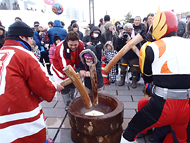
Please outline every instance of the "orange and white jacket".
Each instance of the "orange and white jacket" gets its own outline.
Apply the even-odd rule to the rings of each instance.
[[[169,88],[180,88],[184,89],[190,88],[190,40],[175,36],[171,37],[162,38],[161,40],[160,40],[150,43],[145,43],[142,47],[140,51],[139,61],[141,70],[144,76],[145,82],[149,82],[153,81],[155,85],[162,87]]]
[[[4,45],[0,51],[0,140],[4,143],[8,143],[12,142],[17,143],[32,143],[36,142],[40,143],[44,143],[46,139],[46,132],[45,125],[42,112],[42,108],[40,104],[41,98],[49,102],[53,99],[56,91],[56,86],[49,78],[47,73],[43,70],[43,66],[39,63],[36,56],[31,52],[24,49],[20,43],[16,41],[12,40],[6,40]]]

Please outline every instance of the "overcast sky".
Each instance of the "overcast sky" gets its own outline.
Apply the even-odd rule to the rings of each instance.
[[[115,18],[115,20],[119,20],[123,19],[125,14],[127,14],[130,10],[132,13],[133,17],[137,16],[141,16],[142,20],[148,13],[156,13],[158,6],[159,5],[160,5],[161,11],[174,9],[174,12],[177,13],[183,12],[190,11],[189,5],[190,3],[186,0],[173,1],[169,0],[113,0],[94,0],[95,10],[95,17],[97,22],[100,18],[103,18],[107,10],[107,15],[108,13],[111,17],[111,19]],[[89,10],[89,0],[55,0],[56,2],[60,2],[63,6],[72,5],[79,7],[85,11],[85,15],[88,19],[89,18],[89,14],[88,16]]]

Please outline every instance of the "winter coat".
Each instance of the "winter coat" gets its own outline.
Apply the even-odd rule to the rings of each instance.
[[[1,59],[3,63],[3,68],[0,69],[3,74],[1,74],[2,79],[0,89],[0,97],[1,105],[0,103],[1,131],[1,138],[3,141],[8,143],[13,142],[20,142],[35,143],[33,142],[44,143],[46,140],[46,128],[43,116],[42,106],[40,105],[41,99],[51,102],[55,95],[56,91],[56,85],[49,78],[44,68],[38,61],[36,56],[32,52],[25,49],[22,44],[14,40],[6,40],[4,45],[0,51],[1,55],[3,55]]]
[[[34,42],[35,40],[37,47],[38,45],[38,47],[41,52],[41,42],[40,37],[38,31],[35,30],[33,38]]]
[[[126,44],[127,39],[122,37],[123,38],[119,38],[119,36],[116,40],[116,48],[117,46],[116,50],[119,51],[123,48],[123,46],[127,45]],[[123,56],[124,59],[129,60],[138,58],[138,57],[135,52],[131,49]],[[140,44],[138,44],[136,45],[139,50],[140,50]]]
[[[64,40],[67,34],[67,32],[63,27],[60,20],[55,20],[53,24],[53,28],[49,29],[48,33],[50,41],[50,44],[53,44],[54,43],[53,38],[55,34],[56,32],[58,36],[59,35],[61,38],[61,40]]]
[[[84,50],[84,45],[82,41],[79,41],[77,49],[75,51],[71,51],[69,47],[68,46],[66,41],[61,41],[56,47],[56,49],[53,55],[52,60],[53,65],[52,66],[53,74],[57,77],[57,81],[61,81],[67,78],[66,74],[63,71],[63,70],[66,66],[71,65],[76,72],[78,72],[78,70],[76,68],[77,66],[80,62],[81,61],[79,56],[80,52]]]
[[[49,60],[51,64],[52,62],[52,58],[54,53],[56,49],[56,47],[54,43],[52,47],[50,47],[49,54]]]
[[[95,50],[96,56],[99,61],[101,61],[102,53],[103,46],[101,38],[101,32],[99,28],[100,27],[95,26],[94,25],[91,29],[90,35],[88,35],[85,36],[82,41],[83,41],[85,47],[87,47],[86,43],[88,42],[92,42],[92,44],[95,48]],[[99,30],[100,32],[99,36],[95,39],[91,36],[91,35],[95,30]]]
[[[177,36],[182,37],[183,37],[183,36],[186,31],[186,23],[182,21],[178,21],[178,25]]]
[[[103,79],[101,71],[101,63],[97,58],[95,53],[96,53],[94,46],[90,45],[88,46],[87,46],[85,50],[84,50],[80,53],[80,57],[81,61],[77,67],[80,71],[81,70],[89,71],[89,67],[86,63],[86,62],[84,58],[84,54],[86,53],[90,53],[93,57],[96,65],[97,81],[98,87],[99,88],[103,87],[104,83],[103,85]],[[90,89],[92,89],[92,86],[90,77],[85,77],[84,80],[85,86]]]
[[[107,41],[112,41],[114,48],[115,50],[116,48],[116,42],[115,44],[116,40],[117,36],[118,38],[116,31],[114,35],[111,33],[113,32],[108,29],[105,29],[105,31],[102,35],[101,38],[102,36],[102,42],[104,46]]]

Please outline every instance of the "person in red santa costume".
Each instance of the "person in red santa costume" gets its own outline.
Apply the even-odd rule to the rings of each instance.
[[[43,117],[43,112],[40,103],[42,99],[48,101],[46,102],[51,102],[55,95],[56,92],[64,88],[60,84],[51,81],[46,70],[38,61],[37,57],[31,52],[31,48],[34,31],[25,23],[21,21],[17,21],[11,25],[8,30],[8,36],[3,46],[0,50],[0,114],[0,138],[1,142],[14,143],[36,143],[34,142],[43,143],[46,141],[46,128],[45,123]]]
[[[84,50],[84,46],[83,42],[79,40],[79,35],[78,33],[74,31],[70,31],[67,35],[64,41],[60,42],[57,46],[56,49],[52,58],[52,64],[53,62],[52,68],[52,72],[55,78],[55,81],[61,81],[67,78],[67,76],[64,72],[63,70],[66,66],[71,65],[74,70],[79,73],[81,77],[85,77],[86,76],[86,72],[85,70],[81,70],[77,69],[77,67],[81,60],[79,54]],[[65,105],[65,109],[67,112],[67,107],[68,107],[70,102],[74,99],[75,87],[73,83],[72,83],[68,85],[64,87],[64,88],[61,92]]]
[[[153,42],[148,42],[143,45],[140,51],[139,62],[144,81],[147,83],[153,83],[152,96],[147,104],[140,110],[136,114],[129,123],[128,126],[124,132],[122,138],[128,141],[134,141],[137,137],[139,133],[146,131],[152,128],[160,127],[168,125],[171,127],[172,137],[174,138],[174,142],[184,143],[188,141],[187,135],[189,131],[188,125],[190,116],[189,108],[190,86],[190,66],[186,63],[190,63],[190,40],[182,38],[175,36],[178,28],[178,22],[176,17],[172,11],[165,11],[161,12],[159,7],[157,13],[153,19],[151,24],[149,28],[149,32],[154,40]]]

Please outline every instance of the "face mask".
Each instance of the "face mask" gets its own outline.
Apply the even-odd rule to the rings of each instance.
[[[95,33],[92,35],[96,38],[100,35]]]
[[[89,63],[85,63],[89,66],[94,63],[93,62],[93,61]]]

